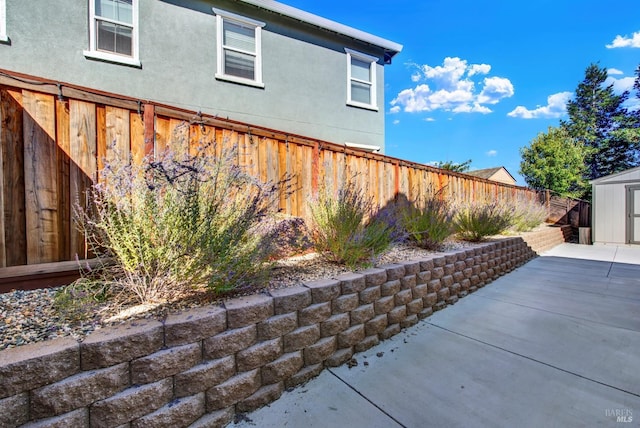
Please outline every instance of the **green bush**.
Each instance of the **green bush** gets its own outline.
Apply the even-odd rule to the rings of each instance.
[[[411,203],[406,205],[402,211],[402,224],[408,235],[410,240],[420,247],[427,249],[434,250],[438,249],[445,240],[453,233],[451,221],[453,215],[448,203],[444,200],[440,199],[436,196],[427,197],[423,203]]]
[[[513,224],[512,228],[517,232],[522,232],[529,231],[541,224],[544,223],[548,216],[546,207],[535,200],[529,200],[525,201],[518,201],[518,202],[515,208]]]
[[[353,183],[349,182],[335,195],[325,189],[320,192],[316,198],[309,203],[312,220],[312,236],[315,249],[329,261],[354,267],[371,263],[375,257],[384,252],[392,242],[394,227],[386,216],[377,216],[372,212],[373,204],[371,200],[365,197],[364,192],[356,187]],[[371,218],[367,221],[369,214]]]
[[[194,154],[173,152],[168,149],[159,160],[146,159],[138,166],[119,161],[109,162],[101,172],[101,181],[92,188],[92,211],[84,213],[85,228],[95,247],[96,254],[111,261],[105,267],[86,274],[99,283],[107,284],[111,293],[143,303],[160,302],[177,298],[192,287],[205,286],[213,293],[224,293],[256,282],[267,270],[264,265],[272,252],[271,237],[259,233],[261,220],[271,212],[278,194],[278,186],[260,183],[233,164],[234,153],[227,153],[218,157],[208,156],[216,150],[204,145]]]
[[[475,242],[483,241],[486,237],[502,233],[507,230],[512,224],[514,216],[514,212],[513,207],[503,203],[492,201],[486,201],[484,202],[476,202],[463,205],[458,209],[453,219],[453,224],[455,232],[464,240]]]

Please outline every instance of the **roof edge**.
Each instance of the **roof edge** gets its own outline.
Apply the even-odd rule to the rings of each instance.
[[[403,45],[394,42],[354,28],[287,5],[273,0],[239,0],[242,2],[299,20],[340,34],[360,40],[385,49],[392,57],[403,49]]]

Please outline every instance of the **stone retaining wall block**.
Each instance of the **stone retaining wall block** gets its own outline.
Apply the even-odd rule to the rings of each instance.
[[[28,421],[29,409],[29,394],[26,392],[0,399],[0,427],[12,428],[20,426]]]
[[[31,391],[31,419],[45,418],[62,414],[87,406],[95,402],[112,396],[129,386],[129,366],[126,362],[118,365],[98,370],[80,373],[56,383],[45,386]]]
[[[396,294],[397,292],[401,290],[401,283],[399,279],[394,279],[396,280],[391,280],[386,282],[382,284],[380,288],[382,297],[383,296],[392,296]]]
[[[352,357],[354,352],[352,346],[347,348],[341,349],[337,351],[332,355],[325,361],[325,367],[337,367],[349,361]]]
[[[337,314],[351,311],[356,309],[359,305],[359,294],[346,294],[338,297],[332,301],[332,313]]]
[[[324,368],[323,363],[319,363],[311,365],[305,367],[285,381],[285,386],[288,388],[294,387],[300,384],[304,383],[317,376],[318,376],[323,369]]]
[[[145,320],[143,321],[134,321],[121,325],[99,329],[90,334],[80,345],[82,369],[89,370],[106,367],[133,360],[133,359],[149,355],[161,349],[164,344],[164,328],[160,322],[153,320]]]
[[[367,304],[372,303],[377,300],[381,297],[381,286],[374,286],[368,288],[359,293],[360,299],[360,304]]]
[[[298,325],[298,314],[295,312],[274,316],[257,324],[257,339],[260,341],[273,339],[284,335],[296,329]]]
[[[302,352],[298,351],[284,355],[272,362],[267,364],[261,369],[262,383],[264,385],[268,385],[284,381],[299,371],[304,366],[304,360]]]
[[[367,287],[378,286],[382,285],[383,283],[387,281],[387,272],[385,269],[377,268],[371,268],[358,272],[365,276],[365,280]]]
[[[397,324],[401,322],[405,319],[407,315],[406,306],[402,306],[396,307],[387,314],[389,324]]]
[[[207,306],[209,307],[194,308],[178,314],[172,314],[168,316],[164,324],[165,328],[165,346],[170,347],[183,345],[196,342],[208,337],[218,334],[225,330],[227,326],[227,314],[224,308],[216,306]]]
[[[0,362],[0,398],[4,398],[61,380],[73,375],[80,370],[80,358],[79,345],[74,339],[62,338],[50,341],[40,342],[0,351],[2,355]]]
[[[363,324],[359,324],[348,329],[343,332],[338,334],[337,338],[338,342],[338,348],[346,348],[354,345],[363,340],[366,336],[365,331],[365,327]]]
[[[315,324],[309,326],[301,327],[283,337],[284,351],[286,353],[297,351],[306,347],[318,341],[321,337],[319,325]]]
[[[224,304],[227,311],[227,324],[229,329],[236,329],[261,322],[274,315],[274,305],[272,297],[260,294],[247,296],[239,297],[226,301]]]
[[[363,340],[354,346],[355,353],[356,352],[363,352],[379,344],[380,340],[377,334],[369,336],[368,336]]]
[[[91,427],[104,428],[118,426],[151,413],[166,404],[171,400],[173,393],[173,379],[169,378],[158,382],[141,386],[133,386],[113,396],[95,403],[90,408]]]
[[[236,365],[238,372],[244,372],[258,368],[276,359],[283,354],[283,338],[277,338],[271,340],[259,343],[251,347],[238,352],[236,355]]]
[[[362,305],[350,312],[350,316],[351,324],[352,325],[362,324],[372,319],[375,315],[374,304],[365,304],[367,305]]]
[[[231,423],[235,415],[234,407],[229,407],[222,410],[212,412],[206,414],[189,426],[189,428],[222,428],[226,426]]]
[[[347,273],[340,275],[337,279],[340,284],[342,294],[349,294],[358,293],[362,291],[367,287],[366,282],[365,276],[360,274],[352,273]]]
[[[378,334],[381,340],[385,340],[397,334],[401,331],[401,328],[399,324],[394,324],[387,327],[384,330]]]
[[[304,350],[304,357],[306,365],[313,365],[321,363],[337,350],[337,341],[335,336],[323,338],[315,344],[308,347]]]
[[[203,355],[205,359],[217,359],[232,355],[241,350],[249,347],[256,343],[257,339],[257,328],[255,324],[249,326],[224,332],[215,336],[208,338],[203,341]]]
[[[83,408],[51,418],[34,421],[23,426],[25,428],[67,428],[71,427],[78,428],[89,428],[90,425],[89,420],[89,412],[87,408]]]
[[[211,388],[227,380],[236,374],[235,356],[228,356],[223,358],[204,362],[195,366],[189,370],[176,374],[174,378],[174,393],[176,397],[180,397],[193,395]]]
[[[307,287],[299,286],[297,287],[292,287],[270,290],[269,293],[273,297],[275,314],[277,315],[295,312],[308,306],[312,303],[312,298],[310,289]]]
[[[332,313],[331,306],[331,301],[315,304],[303,309],[298,312],[298,321],[300,326],[304,326],[314,324],[318,324],[323,321],[324,321],[330,317]]]
[[[186,427],[201,417],[205,412],[205,394],[201,393],[196,395],[188,397],[174,399],[169,403],[152,413],[131,422],[131,428],[165,428],[173,427],[177,428]]]
[[[249,412],[261,407],[274,401],[279,398],[284,390],[284,385],[282,381],[278,383],[264,386],[257,390],[254,394],[239,402],[236,406],[237,411],[242,412]]]
[[[255,370],[239,374],[231,378],[225,382],[206,391],[206,408],[207,412],[224,409],[248,397],[257,391],[261,385],[261,381],[260,370]]]
[[[339,281],[330,279],[323,279],[305,283],[305,286],[311,290],[312,298],[312,303],[318,303],[327,302],[332,300],[340,296],[341,290]]]
[[[334,336],[350,327],[350,313],[340,313],[332,316],[325,321],[320,324],[321,336],[324,337]]]
[[[202,361],[202,351],[200,343],[191,343],[191,344],[175,347],[160,351],[145,357],[138,358],[130,363],[131,379],[131,384],[140,384],[151,383],[169,377],[186,370],[198,364]]]
[[[367,336],[376,335],[381,332],[387,327],[388,323],[388,319],[386,314],[382,314],[375,317],[369,321],[365,325],[365,332]]]

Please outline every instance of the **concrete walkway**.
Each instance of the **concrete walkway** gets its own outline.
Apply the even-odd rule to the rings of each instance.
[[[521,427],[640,426],[640,247],[562,244],[507,275],[364,353],[354,355],[359,365],[325,370],[319,377],[289,392],[270,405],[247,415],[232,427],[496,427]]]

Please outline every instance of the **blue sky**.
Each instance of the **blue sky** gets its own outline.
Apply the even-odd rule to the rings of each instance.
[[[609,70],[610,80],[618,91],[632,87],[635,68],[640,64],[640,0],[624,0],[605,3],[593,0],[484,0],[397,0],[393,1],[371,0],[281,0],[286,4],[402,44],[404,48],[385,69],[386,155],[422,163],[441,161],[463,162],[472,159],[471,170],[504,165],[522,186],[526,183],[518,173],[520,160],[519,148],[529,144],[536,135],[567,117],[564,106],[583,77],[589,63],[596,62]]]

